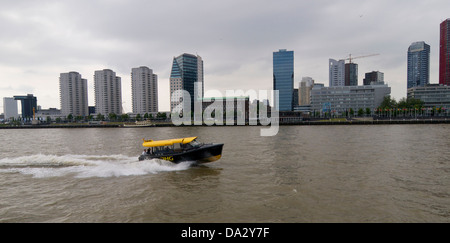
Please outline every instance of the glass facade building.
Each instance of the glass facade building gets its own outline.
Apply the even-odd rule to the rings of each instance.
[[[273,84],[274,90],[279,90],[279,100],[278,104],[274,103],[279,111],[292,111],[293,109],[294,74],[294,51],[286,51],[286,49],[281,49],[277,52],[273,52]]]
[[[414,87],[420,86],[420,87],[424,86],[429,83],[430,75],[430,46],[422,41],[420,42],[415,42],[410,45],[408,49],[407,77],[407,89]]]
[[[358,64],[354,63],[348,63],[346,64],[345,65],[345,86],[357,86],[358,84]]]
[[[172,67],[170,78],[171,110],[173,111],[176,106],[180,103],[178,98],[183,98],[181,97],[176,97],[174,102],[173,95],[176,90],[184,90],[189,92],[191,104],[191,110],[194,111],[194,102],[197,98],[195,92],[195,82],[201,83],[202,89],[198,90],[200,98],[203,98],[204,90],[203,79],[204,81],[203,70],[203,62],[201,57],[194,55],[185,53],[177,57],[174,57]]]
[[[384,83],[384,73],[377,71],[373,71],[369,73],[366,73],[365,75],[365,79],[364,77],[363,84],[366,85],[372,85],[370,84],[374,82],[377,83]]]
[[[37,112],[37,98],[32,95],[34,94],[29,94],[26,96],[14,96],[15,101],[16,100],[20,100],[21,101],[22,113],[22,118],[26,118],[29,119],[33,118],[35,112]]]
[[[450,19],[447,19],[440,24],[440,56],[439,77],[439,84],[448,85],[450,85]]]

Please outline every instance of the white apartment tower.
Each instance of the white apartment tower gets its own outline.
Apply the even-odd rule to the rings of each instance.
[[[340,60],[338,61],[333,59],[329,59],[329,87],[344,86],[345,86],[345,60]]]
[[[111,113],[118,115],[122,114],[122,105],[121,82],[121,78],[115,75],[117,74],[108,68],[107,69],[95,71],[94,78],[95,102],[95,108],[97,114],[107,115]]]
[[[143,114],[153,112],[158,112],[158,79],[157,75],[153,73],[153,70],[144,66],[136,68],[132,68],[131,77],[132,101],[132,109],[134,114]]]
[[[87,80],[82,78],[81,74],[77,72],[70,72],[68,73],[61,73],[59,78],[60,94],[61,111],[61,115],[66,116],[70,114],[74,116],[89,116],[88,103],[88,95]]]
[[[18,109],[17,100],[16,100],[12,97],[4,97],[3,100],[3,106],[4,116],[5,120],[8,120],[12,118],[16,119],[19,117],[18,113]]]

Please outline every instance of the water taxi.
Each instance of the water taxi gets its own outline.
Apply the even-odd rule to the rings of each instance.
[[[215,161],[221,158],[223,143],[210,144],[200,143],[196,140],[198,137],[189,137],[185,138],[181,138],[155,141],[153,140],[147,140],[143,139],[143,146],[147,148],[139,157],[139,161],[142,161],[146,159],[153,159],[155,158],[177,163],[185,161],[194,161],[198,163],[207,163]]]

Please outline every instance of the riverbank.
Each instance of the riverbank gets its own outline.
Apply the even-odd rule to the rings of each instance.
[[[374,120],[330,120],[308,121],[280,122],[279,126],[303,126],[326,125],[388,125],[411,124],[450,124],[450,119],[444,118],[438,118],[434,119],[408,119]],[[53,124],[49,125],[47,124],[31,125],[9,126],[0,126],[0,129],[34,129],[57,128],[142,128],[138,126],[134,127],[125,127],[123,123],[105,124],[86,124]],[[150,127],[173,127],[176,126],[172,123],[155,123]],[[201,126],[212,126],[204,124]],[[187,126],[186,124],[181,126]]]

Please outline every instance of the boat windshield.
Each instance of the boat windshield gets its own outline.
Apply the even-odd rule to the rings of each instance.
[[[202,144],[198,142],[199,141],[194,140],[188,144],[192,145],[194,147],[200,146]]]

